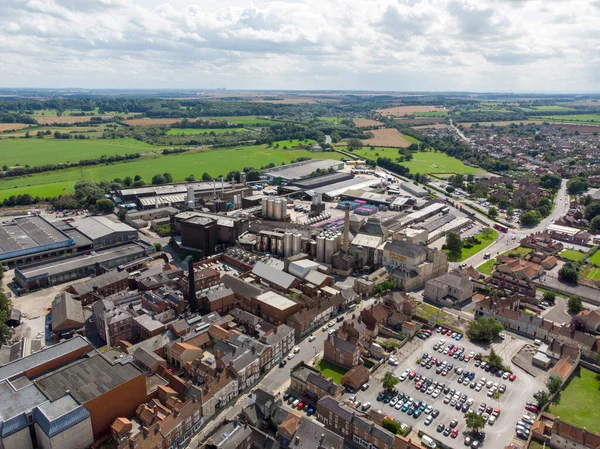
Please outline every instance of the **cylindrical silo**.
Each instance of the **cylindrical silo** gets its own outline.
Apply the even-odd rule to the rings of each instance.
[[[317,248],[317,244],[315,240],[310,240],[309,245],[309,253],[311,257],[315,258],[316,256]]]
[[[317,243],[316,256],[317,262],[324,262],[325,246],[325,237],[322,235],[320,235],[316,237],[316,245]]]
[[[278,198],[273,201],[273,209],[272,213],[271,218],[275,220],[279,220],[281,219],[280,214],[280,208],[279,203],[280,205],[280,201]]]
[[[293,249],[292,254],[295,255],[299,254],[301,251],[301,246],[302,234],[300,233],[295,233],[293,237]]]
[[[335,239],[332,237],[328,237],[325,241],[325,247],[324,262],[328,264],[332,264],[333,255],[335,251]]]
[[[287,216],[287,200],[283,199],[281,200],[280,209],[280,219],[283,221],[285,221]]]
[[[268,215],[268,198],[264,197],[262,199],[262,212],[263,218],[266,218]]]
[[[270,244],[271,254],[277,255],[277,240],[279,240],[275,237],[271,237],[270,241],[271,245]]]
[[[263,235],[262,238],[262,251],[265,252],[269,252],[270,248],[270,243],[269,238],[267,235]]]
[[[302,238],[301,241],[301,250],[303,253],[308,254],[309,250],[309,239],[305,238]]]
[[[292,232],[288,231],[286,231],[284,235],[284,256],[287,257],[294,254],[293,251],[293,236]]]
[[[281,256],[285,255],[284,254],[284,242],[283,238],[279,238],[278,240],[277,238],[277,254]]]
[[[267,217],[269,218],[273,218],[273,214],[274,214],[273,210],[275,201],[274,198],[270,198],[268,199],[267,212]]]

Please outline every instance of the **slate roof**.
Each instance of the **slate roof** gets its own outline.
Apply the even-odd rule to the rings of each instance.
[[[51,438],[59,434],[81,422],[91,417],[90,412],[80,405],[70,395],[66,395],[61,398],[53,402],[46,402],[34,410],[34,415],[35,421],[48,437]]]
[[[228,274],[221,277],[221,282],[227,287],[233,290],[235,294],[236,294],[246,299],[250,299],[262,293],[264,290],[243,280]]]
[[[270,266],[261,261],[258,261],[253,268],[252,273],[253,274],[262,278],[272,284],[279,286],[284,289],[289,289],[297,278],[289,274],[277,269]]]
[[[389,251],[393,253],[405,256],[405,257],[416,258],[427,254],[427,248],[422,245],[409,242],[405,241],[394,240],[385,244],[385,250]]]
[[[67,327],[71,328],[82,326],[85,322],[84,312],[81,302],[75,299],[70,293],[63,291],[58,294],[52,303],[52,328],[55,330],[61,330],[61,327],[68,321],[73,322],[73,325]]]

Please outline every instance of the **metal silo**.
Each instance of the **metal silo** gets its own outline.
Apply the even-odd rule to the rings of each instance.
[[[262,199],[262,212],[263,218],[266,218],[268,215],[268,198],[264,197]]]
[[[309,250],[309,239],[305,238],[302,238],[301,241],[301,250],[303,253],[308,254]]]
[[[292,232],[288,231],[286,231],[284,235],[284,256],[287,257],[294,254],[293,251],[293,236]]]
[[[301,251],[301,246],[302,234],[300,233],[295,233],[293,237],[293,249],[292,254],[295,255],[299,254]]]
[[[269,252],[270,248],[269,242],[270,244],[269,238],[267,235],[263,235],[262,238],[262,251],[265,252]]]
[[[325,247],[324,262],[328,264],[332,264],[333,255],[335,251],[335,239],[332,237],[328,237],[325,241]]]
[[[275,201],[274,198],[270,198],[268,199],[267,212],[267,216],[268,218],[272,218],[273,216],[273,210]]]
[[[271,217],[272,218],[275,220],[279,220],[281,219],[280,206],[280,199],[278,198],[273,201],[273,209]]]
[[[325,237],[322,235],[320,235],[316,237],[316,242],[317,246],[316,251],[316,256],[317,262],[323,262],[324,260],[325,248]]]
[[[317,244],[315,240],[310,240],[309,243],[309,253],[311,257],[315,258],[316,256],[317,248]]]
[[[282,238],[278,238],[277,241],[277,254],[281,256],[285,255],[284,254],[284,239]]]
[[[278,239],[274,237],[271,237],[270,242],[270,244],[271,254],[277,255],[277,241]]]
[[[284,221],[286,220],[287,214],[287,200],[283,198],[281,199],[280,210],[280,219]]]

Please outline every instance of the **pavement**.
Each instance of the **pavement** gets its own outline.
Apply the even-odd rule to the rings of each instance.
[[[409,346],[402,348],[404,352],[397,360],[401,361],[398,367],[392,367],[386,364],[379,368],[370,381],[371,387],[365,392],[360,391],[356,395],[361,402],[369,401],[375,409],[379,409],[399,421],[412,425],[413,429],[409,437],[416,438],[417,431],[422,431],[451,448],[462,448],[464,439],[462,433],[466,431],[463,413],[443,403],[445,395],[441,394],[438,398],[434,399],[427,395],[416,390],[412,381],[408,380],[397,385],[396,389],[411,396],[417,400],[424,400],[441,412],[429,427],[424,424],[425,416],[423,415],[416,420],[404,413],[376,400],[377,393],[382,390],[381,381],[388,370],[398,376],[407,368],[414,369],[418,373],[444,383],[451,388],[457,389],[474,399],[475,410],[483,402],[494,407],[501,407],[501,415],[493,426],[485,425],[486,438],[482,447],[492,449],[503,447],[515,438],[514,427],[518,417],[525,412],[524,405],[527,400],[533,400],[533,393],[543,388],[543,384],[510,362],[514,356],[525,345],[524,341],[507,332],[507,340],[492,345],[498,354],[502,356],[506,364],[512,367],[517,379],[513,382],[501,379],[475,367],[473,361],[467,364],[433,351],[432,347],[441,338],[446,339],[446,345],[450,343],[449,337],[434,333],[427,341],[416,340]],[[456,382],[458,375],[453,372],[445,377],[436,374],[433,368],[429,370],[417,365],[416,360],[425,352],[469,371],[476,371],[476,381],[483,377],[498,383],[507,385],[507,391],[497,400],[489,398],[485,388],[478,392]],[[459,438],[454,439],[444,436],[436,431],[438,424],[443,423],[447,426],[452,419],[458,419]],[[483,348],[464,339],[454,343],[465,347],[465,353],[472,351],[476,353],[488,352],[490,348]],[[350,395],[344,394],[345,399]]]

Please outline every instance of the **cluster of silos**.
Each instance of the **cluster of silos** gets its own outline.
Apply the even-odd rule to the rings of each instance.
[[[316,236],[316,258],[317,262],[322,262],[327,264],[331,264],[333,260],[333,255],[339,251],[340,247],[341,233],[337,232],[326,231]]]
[[[324,212],[316,216],[308,218],[307,223],[309,225],[317,223],[327,219],[331,218],[331,216],[328,212]]]
[[[241,194],[239,195],[233,195],[232,200],[232,207],[234,210],[237,209],[241,209],[242,207],[242,196]]]
[[[268,218],[274,220],[281,221],[285,221],[287,217],[287,201],[285,198],[273,197],[266,197],[262,199],[262,214],[263,218]]]
[[[282,234],[274,232],[264,233],[259,233],[256,246],[257,251],[265,252],[282,257],[287,257],[310,251],[310,247],[308,239],[303,238],[302,234],[288,231]]]

